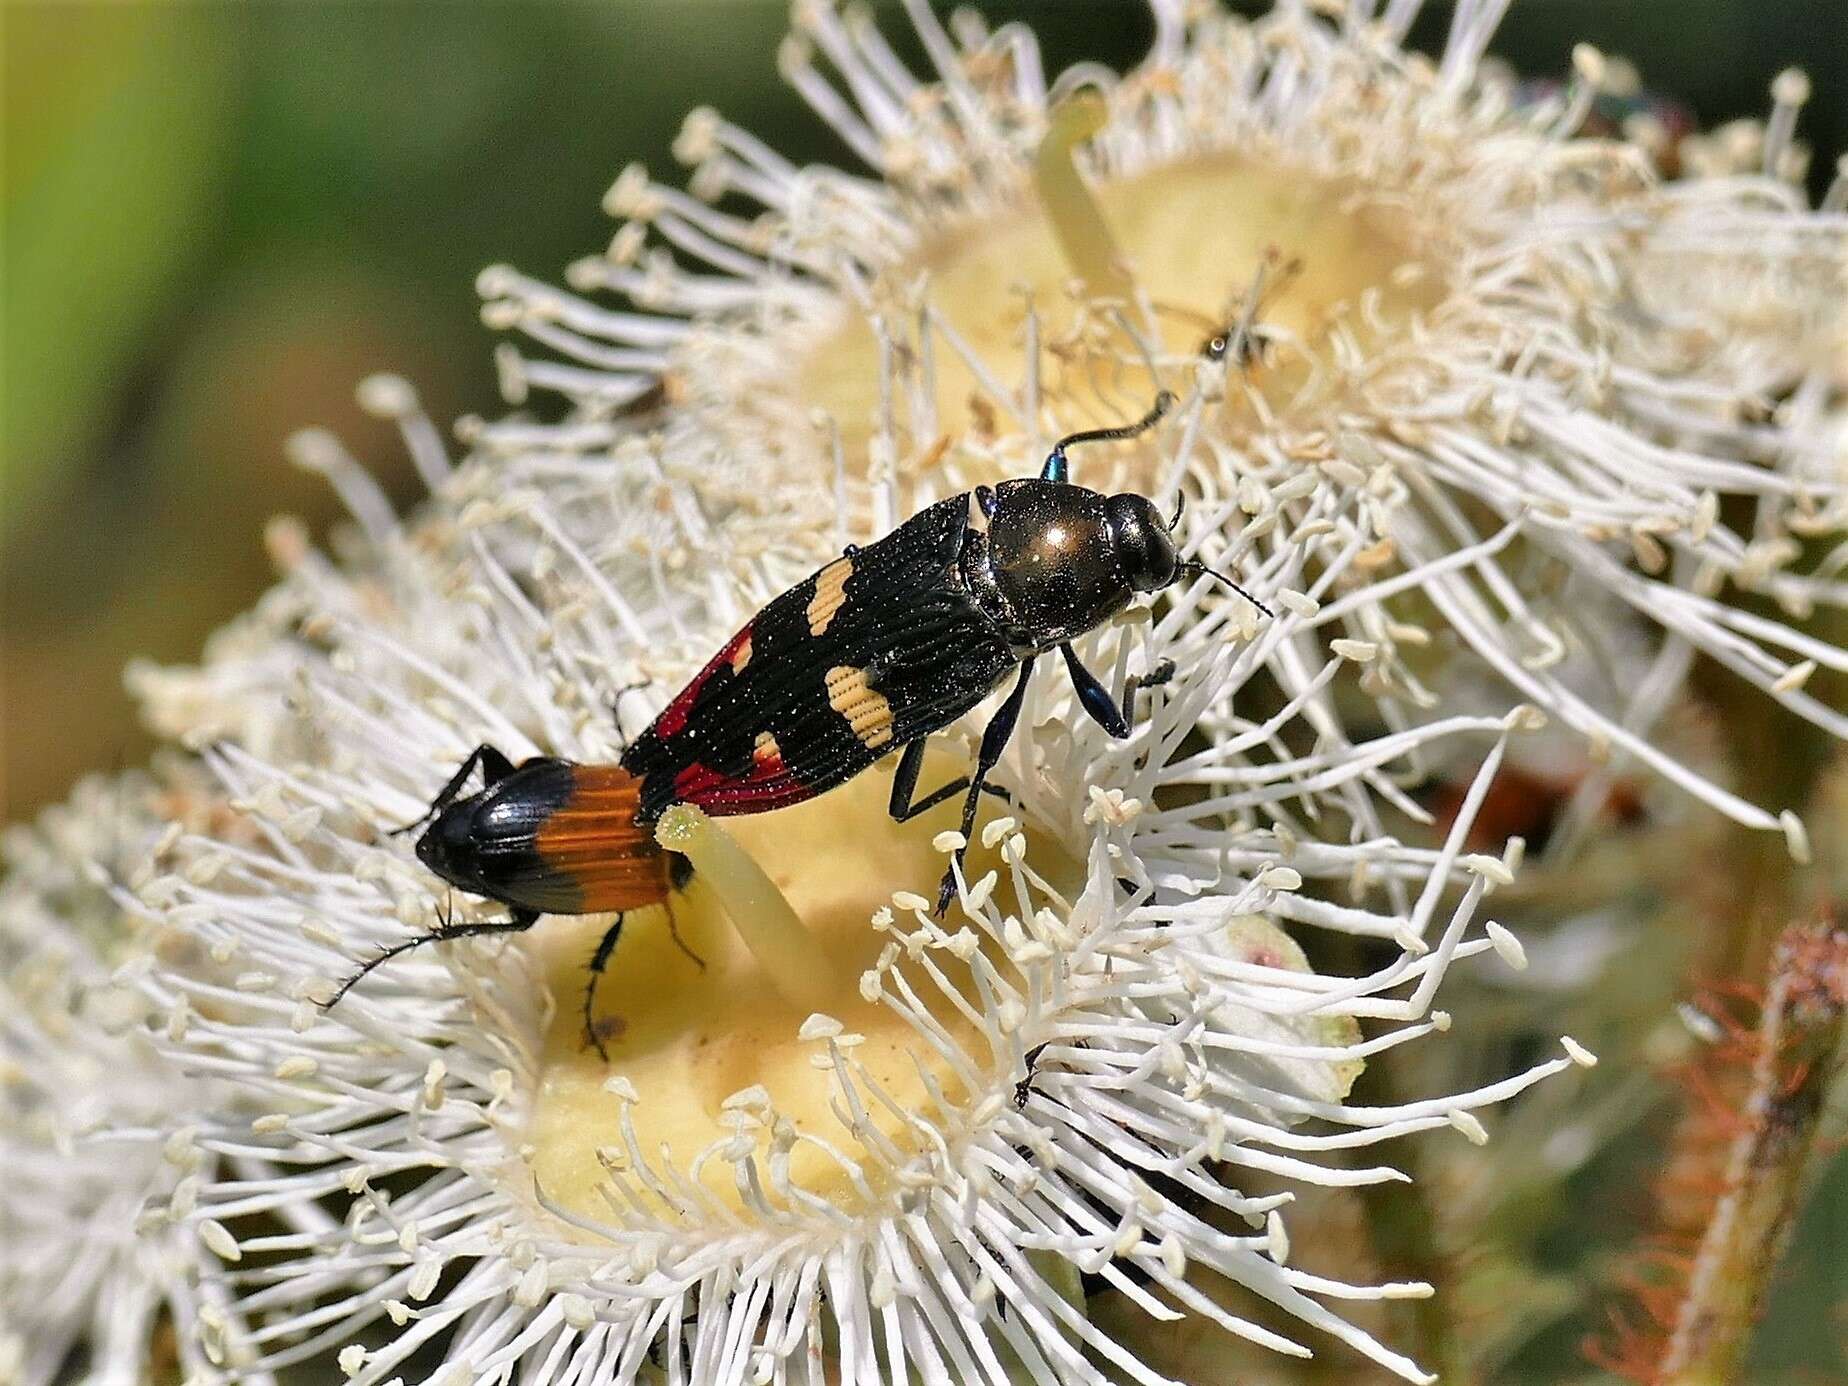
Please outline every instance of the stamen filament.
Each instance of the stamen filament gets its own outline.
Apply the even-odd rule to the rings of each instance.
[[[1133,283],[1098,202],[1085,183],[1073,160],[1073,148],[1102,129],[1108,117],[1104,100],[1094,92],[1080,92],[1061,102],[1053,112],[1034,159],[1034,184],[1063,256],[1092,297],[1114,299],[1126,304],[1134,303]]]
[[[824,1012],[840,998],[845,984],[837,969],[772,880],[743,848],[704,812],[692,805],[678,804],[665,811],[656,827],[655,837],[663,848],[686,856],[693,864],[697,878],[714,891],[739,935],[777,991],[792,1004]]]

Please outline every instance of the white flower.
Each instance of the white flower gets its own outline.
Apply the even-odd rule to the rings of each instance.
[[[1503,691],[1542,708],[1614,771],[1635,761],[1752,828],[1788,832],[1777,805],[1752,805],[1651,737],[1703,653],[1832,736],[1848,734],[1848,717],[1804,690],[1808,668],[1848,669],[1848,652],[1715,597],[1722,583],[1767,595],[1793,617],[1848,599],[1841,558],[1848,478],[1819,421],[1842,399],[1848,346],[1848,183],[1812,212],[1792,182],[1791,135],[1809,83],[1787,72],[1750,153],[1762,173],[1691,157],[1697,175],[1664,183],[1652,171],[1649,145],[1573,138],[1607,69],[1599,53],[1579,47],[1571,87],[1554,103],[1521,108],[1509,79],[1480,65],[1503,0],[1460,4],[1435,64],[1398,47],[1419,4],[1283,4],[1259,23],[1156,0],[1157,39],[1145,63],[1121,77],[1088,65],[1047,81],[1031,31],[959,14],[949,34],[922,2],[905,6],[935,71],[926,79],[905,69],[865,12],[804,0],[780,62],[799,91],[878,177],[794,166],[708,109],[690,116],[675,151],[695,168],[691,196],[629,169],[606,200],[622,223],[606,255],[572,266],[573,287],[624,294],[638,311],[614,311],[500,268],[482,276],[489,321],[526,333],[547,357],[502,348],[509,391],[562,390],[578,410],[548,445],[597,449],[621,432],[610,413],[665,380],[665,452],[685,474],[777,461],[853,495],[864,477],[879,526],[901,517],[930,461],[951,452],[950,479],[984,475],[983,439],[1134,416],[1153,387],[1149,367],[1186,379],[1201,338],[1246,321],[1264,341],[1254,370],[1236,358],[1206,372],[1185,425],[1191,442],[1166,471],[1136,468],[1142,489],[1280,505],[1279,531],[1314,514],[1318,494],[1281,494],[1311,474],[1351,492],[1308,557],[1316,598],[1339,597],[1316,627],[1369,649],[1366,687],[1395,726],[1432,704],[1430,643],[1455,636]],[[1636,672],[1584,682],[1561,667],[1603,661],[1614,609],[1644,645]],[[520,422],[480,430],[490,453],[530,450],[536,431]],[[1270,291],[1253,321],[1247,288],[1268,262]],[[1196,536],[1223,524],[1222,512],[1195,507]],[[1374,520],[1370,535],[1348,527],[1356,506]]]
[[[218,1097],[163,1059],[140,1027],[147,1009],[131,979],[149,961],[111,894],[109,870],[144,856],[180,796],[159,794],[145,777],[85,780],[68,803],[5,835],[6,880],[0,884],[0,1170],[0,1220],[7,1248],[0,1260],[0,1378],[30,1386],[75,1380],[110,1383],[158,1379],[177,1371],[196,1381],[248,1359],[239,1311],[219,1285],[199,1283],[202,1268],[213,1262],[194,1210],[201,1185],[223,1175],[228,1157],[190,1122]]]
[[[651,517],[701,511],[692,481],[563,455],[546,460],[546,485],[488,500],[498,474],[477,460],[435,478],[447,500],[402,530],[336,467],[370,540],[355,576],[303,551],[246,633],[192,674],[140,675],[159,720],[208,714],[209,759],[246,824],[177,840],[170,870],[141,889],[152,916],[195,937],[233,981],[168,968],[150,980],[176,1060],[239,1091],[235,1125],[207,1123],[211,1139],[262,1151],[285,1178],[224,1172],[199,1189],[197,1216],[243,1240],[213,1284],[245,1306],[267,1370],[332,1351],[356,1381],[387,1381],[422,1345],[448,1333],[444,1381],[585,1371],[629,1381],[654,1354],[673,1381],[787,1380],[822,1350],[841,1381],[973,1379],[1019,1369],[1048,1380],[1099,1380],[1100,1359],[1154,1380],[1068,1301],[1074,1275],[1146,1276],[1161,1298],[1264,1345],[1300,1355],[1306,1346],[1220,1309],[1185,1277],[1190,1265],[1228,1276],[1412,1380],[1420,1369],[1345,1322],[1325,1301],[1428,1293],[1428,1286],[1340,1286],[1285,1265],[1287,1195],[1242,1196],[1238,1170],[1339,1185],[1399,1177],[1317,1156],[1448,1123],[1476,1133],[1470,1112],[1570,1063],[1563,1057],[1485,1089],[1385,1111],[1344,1103],[1360,1059],[1442,1026],[1430,1001],[1450,962],[1493,945],[1473,932],[1479,901],[1503,873],[1460,849],[1479,791],[1440,850],[1406,848],[1381,826],[1389,769],[1452,737],[1488,746],[1478,792],[1532,716],[1446,718],[1358,742],[1342,736],[1335,692],[1360,667],[1338,653],[1309,662],[1303,602],[1255,625],[1246,601],[1200,581],[1087,643],[1109,683],[1165,654],[1183,670],[1129,742],[1113,743],[1079,713],[1063,677],[1040,677],[998,778],[1015,800],[973,843],[958,917],[939,924],[919,908],[941,865],[951,809],[900,828],[884,817],[889,768],[804,806],[735,823],[733,832],[787,897],[810,976],[788,983],[724,919],[779,926],[777,910],[736,884],[751,858],[693,853],[701,875],[674,907],[696,969],[649,911],[628,926],[600,999],[609,1066],[583,1049],[576,1005],[582,959],[606,921],[553,919],[517,943],[421,948],[370,975],[331,1012],[318,1005],[369,951],[432,924],[450,904],[388,826],[407,821],[476,741],[591,759],[615,753],[610,696],[645,671],[663,685],[622,705],[658,701],[724,640],[774,574],[861,520],[803,515],[808,489],[761,497],[756,511],[784,515],[785,549],[744,563],[728,541],[761,533],[757,512],[705,521],[705,567],[673,574],[662,551],[686,540]],[[1316,977],[1275,918],[1396,943],[1397,959],[1364,978]],[[1301,574],[1305,541],[1284,533],[1241,576],[1272,592]],[[1310,503],[1366,532],[1329,487]],[[1247,1219],[1251,1233],[1228,1236],[1201,1209]],[[371,1348],[355,1338],[382,1316],[398,1330]],[[571,534],[628,535],[591,556]],[[348,1202],[338,1224],[311,1214],[328,1197]],[[494,904],[457,900],[462,918],[495,918]],[[1337,905],[1309,882],[1338,883],[1356,903]],[[1392,1022],[1362,1041],[1357,1017]]]

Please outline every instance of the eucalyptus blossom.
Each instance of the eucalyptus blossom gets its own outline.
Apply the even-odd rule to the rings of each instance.
[[[114,894],[118,878],[162,844],[167,820],[193,817],[204,806],[195,786],[179,778],[165,787],[142,775],[89,778],[33,825],[10,828],[0,842],[7,872],[0,886],[0,1205],[7,1253],[0,1260],[0,1377],[30,1386],[66,1381],[105,1383],[146,1380],[175,1371],[200,1380],[232,1366],[249,1367],[241,1309],[213,1277],[215,1232],[196,1215],[199,1191],[239,1162],[233,1151],[201,1140],[202,1124],[230,1095],[167,1061],[145,1030],[146,1004],[133,979],[151,964],[150,940],[139,937]],[[262,1167],[252,1158],[240,1166],[252,1176]],[[259,1367],[248,1379],[271,1380]]]
[[[571,293],[501,267],[482,275],[487,319],[527,339],[501,353],[509,396],[555,390],[577,406],[555,443],[598,446],[620,428],[609,416],[658,388],[677,405],[665,425],[672,464],[689,472],[763,461],[852,490],[863,477],[881,523],[946,446],[971,455],[945,479],[987,479],[979,443],[1134,417],[1156,385],[1192,374],[1202,341],[1228,342],[1165,469],[1130,468],[1146,491],[1238,501],[1249,516],[1307,475],[1353,492],[1378,532],[1363,543],[1338,514],[1307,558],[1339,600],[1313,629],[1374,648],[1366,689],[1395,727],[1428,715],[1466,665],[1575,735],[1601,769],[1583,785],[1580,808],[1597,803],[1627,764],[1672,782],[1741,824],[1805,839],[1788,805],[1751,803],[1655,734],[1703,653],[1833,738],[1848,732],[1845,715],[1804,688],[1815,669],[1848,670],[1848,653],[1799,628],[1807,613],[1848,600],[1838,555],[1847,509],[1840,450],[1823,423],[1843,399],[1848,281],[1848,181],[1809,206],[1796,127],[1811,84],[1795,69],[1777,78],[1770,117],[1670,147],[1659,123],[1640,119],[1614,140],[1578,135],[1599,91],[1636,71],[1580,44],[1567,83],[1537,102],[1485,55],[1507,0],[1463,0],[1435,58],[1402,47],[1420,3],[1281,3],[1256,22],[1178,0],[1153,2],[1156,38],[1144,61],[1120,76],[1091,63],[1048,75],[1030,29],[957,12],[947,30],[923,0],[904,4],[929,70],[907,68],[867,9],[803,0],[778,61],[787,79],[860,161],[861,168],[799,167],[709,108],[689,116],[675,151],[694,171],[685,191],[628,168],[605,200],[620,223],[605,254],[571,266]],[[517,457],[534,435],[521,423],[482,427],[482,446]],[[1767,618],[1722,599],[1724,587],[1766,596],[1788,619]],[[1299,492],[1281,514],[1300,524],[1315,502]]]

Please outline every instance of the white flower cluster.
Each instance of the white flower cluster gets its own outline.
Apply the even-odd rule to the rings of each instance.
[[[0,889],[0,1192],[6,1254],[0,1258],[0,1379],[47,1386],[81,1363],[81,1379],[100,1383],[147,1380],[178,1370],[190,1378],[231,1363],[250,1366],[242,1312],[215,1274],[217,1261],[194,1227],[200,1189],[226,1174],[232,1157],[201,1139],[201,1130],[231,1095],[170,1065],[144,1030],[147,1007],[132,981],[149,960],[131,945],[130,926],[111,892],[112,871],[158,847],[164,819],[188,816],[189,794],[160,792],[143,776],[88,780],[33,827],[12,827],[1,842],[7,872]],[[251,1381],[272,1379],[256,1368]]]
[[[1015,24],[988,33],[966,13],[953,39],[921,2],[906,7],[936,68],[930,83],[905,71],[865,13],[802,2],[781,62],[799,91],[880,178],[793,167],[708,109],[690,116],[675,152],[694,166],[693,197],[629,170],[606,201],[624,221],[606,255],[572,266],[574,286],[625,293],[649,314],[614,314],[503,269],[483,275],[489,321],[520,330],[563,362],[502,351],[510,387],[560,389],[586,412],[605,413],[665,375],[681,403],[666,434],[682,468],[756,457],[810,475],[857,470],[877,480],[930,453],[964,383],[985,402],[979,412],[1037,436],[1056,383],[1042,376],[1045,359],[1169,360],[1155,288],[1102,348],[1088,319],[1055,338],[1033,302],[997,325],[993,290],[1036,284],[1033,264],[1008,261],[982,281],[952,257],[1029,251],[1017,225],[1043,193],[1037,160],[1061,98],[1094,91],[1108,106],[1084,167],[1104,197],[1158,201],[1121,252],[1144,282],[1229,265],[1242,288],[1252,239],[1304,260],[1305,308],[1266,328],[1275,385],[1257,389],[1227,360],[1228,407],[1212,409],[1157,482],[1238,498],[1252,514],[1265,487],[1309,476],[1401,499],[1369,545],[1338,525],[1318,546],[1333,584],[1374,573],[1390,583],[1321,622],[1375,649],[1368,687],[1395,725],[1436,699],[1418,675],[1429,643],[1454,635],[1496,678],[1595,745],[1610,774],[1633,759],[1750,827],[1794,831],[1650,740],[1696,654],[1707,655],[1837,738],[1848,720],[1803,690],[1814,668],[1848,669],[1844,651],[1716,598],[1723,584],[1768,597],[1793,617],[1848,601],[1841,553],[1807,564],[1805,547],[1848,521],[1843,453],[1825,423],[1848,389],[1848,179],[1815,211],[1779,176],[1808,83],[1782,80],[1759,149],[1765,173],[1660,181],[1641,147],[1575,138],[1607,65],[1581,46],[1570,91],[1558,104],[1519,109],[1509,81],[1478,68],[1506,0],[1460,3],[1438,64],[1397,48],[1420,6],[1283,4],[1257,25],[1177,2],[1155,4],[1158,36],[1146,63],[1122,77],[1087,66],[1047,81],[1029,32]],[[1583,686],[1559,669],[1575,653],[1600,661],[1625,620],[1653,631],[1647,671]],[[1308,185],[1279,223],[1240,228],[1238,197]],[[821,379],[849,347],[865,347],[859,389]],[[1228,283],[1188,285],[1196,317],[1217,311]],[[596,369],[614,350],[647,367],[633,378]],[[818,434],[810,410],[864,405],[867,418],[834,416]],[[757,217],[708,206],[720,193],[761,205]],[[1222,221],[1202,223],[1200,198],[1218,183]],[[862,435],[861,456],[842,456],[841,431]],[[1063,393],[1081,409],[1098,403],[1067,379]],[[1070,270],[1039,280],[1051,300]],[[790,363],[813,363],[791,391]]]
[[[1303,668],[1289,656],[1305,631],[1301,539],[1282,537],[1274,562],[1240,570],[1284,605],[1274,622],[1202,582],[1098,642],[1093,658],[1117,677],[1159,648],[1188,670],[1128,743],[1110,743],[1049,680],[1036,687],[1002,774],[1016,807],[981,833],[1003,865],[965,887],[960,927],[936,924],[913,892],[931,877],[851,881],[886,944],[852,990],[895,1015],[932,1075],[927,1109],[854,1060],[855,1036],[819,1016],[785,1040],[826,1057],[839,1131],[798,1128],[758,1083],[733,1094],[706,1147],[665,1156],[640,1144],[629,1114],[669,1098],[614,1075],[601,1111],[608,1208],[594,1220],[549,1196],[530,1145],[548,1074],[549,993],[515,948],[411,953],[327,1013],[318,1004],[367,949],[431,924],[444,906],[436,885],[381,828],[406,819],[474,739],[593,758],[614,749],[607,694],[651,660],[677,684],[729,630],[697,601],[624,601],[659,570],[656,552],[593,561],[568,531],[612,532],[632,507],[633,483],[592,486],[581,459],[567,519],[539,491],[506,499],[493,469],[470,464],[414,528],[373,528],[374,567],[356,578],[305,554],[268,607],[296,636],[148,683],[161,707],[289,708],[289,718],[218,719],[206,757],[256,830],[250,847],[191,833],[172,844],[174,868],[141,891],[236,974],[229,983],[168,968],[151,981],[179,1062],[224,1079],[263,1110],[239,1115],[291,1179],[225,1177],[201,1191],[195,1217],[214,1229],[250,1226],[222,1279],[258,1317],[267,1368],[338,1348],[355,1380],[387,1380],[427,1340],[450,1331],[446,1369],[485,1378],[569,1353],[592,1375],[629,1379],[655,1353],[673,1379],[707,1381],[794,1370],[806,1343],[828,1341],[846,1380],[884,1380],[904,1362],[933,1379],[1024,1362],[1044,1379],[1085,1379],[1087,1351],[1112,1354],[1065,1300],[1041,1253],[1128,1287],[1137,1271],[1179,1302],[1275,1348],[1303,1349],[1216,1307],[1185,1278],[1195,1264],[1228,1275],[1412,1377],[1417,1369],[1342,1322],[1319,1299],[1421,1293],[1425,1286],[1340,1286],[1282,1265],[1286,1195],[1243,1198],[1227,1175],[1241,1167],[1340,1185],[1394,1178],[1393,1170],[1318,1164],[1313,1157],[1447,1122],[1478,1134],[1471,1111],[1569,1063],[1565,1057],[1491,1088],[1389,1112],[1343,1104],[1358,1059],[1446,1024],[1430,1000],[1450,961],[1498,945],[1470,932],[1481,897],[1508,868],[1460,851],[1473,808],[1438,850],[1408,848],[1380,828],[1377,790],[1396,797],[1385,771],[1434,741],[1473,734],[1492,747],[1475,798],[1532,715],[1447,718],[1371,740],[1315,745],[1352,650]],[[1317,978],[1274,918],[1387,940],[1397,960],[1360,979]],[[825,1148],[853,1191],[837,1209],[789,1177],[793,1147]],[[346,1190],[355,1200],[338,1228],[270,1236],[262,1219]],[[749,1196],[736,1208],[704,1189],[698,1170],[723,1162]],[[1379,905],[1340,905],[1303,888],[1316,880],[1378,889]],[[351,1340],[381,1316],[405,1329],[377,1350]],[[1258,1226],[1232,1237],[1202,1215],[1214,1206]],[[702,506],[692,486],[667,481],[678,511]],[[1271,700],[1263,718],[1237,713],[1243,690]],[[1316,820],[1353,826],[1352,841],[1317,838]],[[1447,882],[1469,883],[1431,929]],[[1357,1017],[1396,1022],[1362,1042]],[[905,1140],[881,1128],[900,1109]],[[1215,735],[1191,744],[1215,707]]]

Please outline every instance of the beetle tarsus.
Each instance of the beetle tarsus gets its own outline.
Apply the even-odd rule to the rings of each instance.
[[[1024,1056],[1024,1076],[1016,1083],[1013,1098],[1015,1109],[1023,1112],[1033,1090],[1032,1084],[1036,1074],[1036,1067],[1041,1056],[1048,1047],[1050,1042],[1044,1042],[1027,1051]]]
[[[621,750],[626,750],[630,741],[622,726],[620,707],[622,699],[628,694],[651,686],[653,680],[645,678],[624,685],[614,691],[610,698],[608,706],[616,734],[618,745]]]
[[[1125,722],[1133,728],[1135,724],[1135,705],[1138,691],[1162,687],[1171,682],[1176,672],[1176,666],[1171,659],[1164,658],[1159,660],[1143,675],[1130,675],[1126,681],[1121,711]]]
[[[671,900],[663,900],[670,937],[678,949],[702,972],[706,971],[706,961],[688,945],[678,931],[676,919]]]

